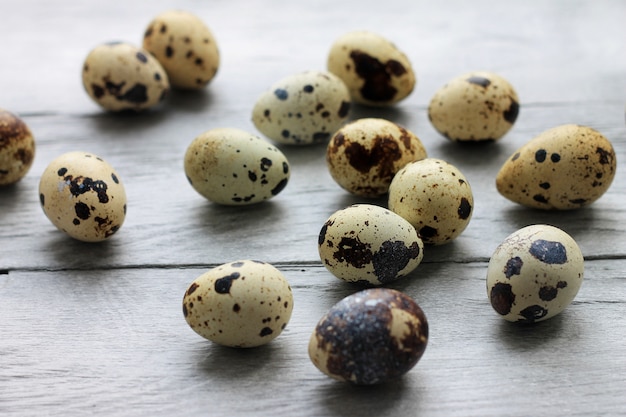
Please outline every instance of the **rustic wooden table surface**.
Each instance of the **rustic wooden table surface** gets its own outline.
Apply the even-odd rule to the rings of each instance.
[[[624,162],[626,158],[626,3],[622,1],[423,1],[299,2],[284,0],[194,2],[190,0],[137,2],[2,1],[0,7],[0,106],[21,116],[36,137],[37,151],[33,167],[20,183],[0,190],[0,415],[110,415],[349,416],[410,415],[431,416],[626,415],[626,226]],[[450,161],[466,175],[474,192],[475,210],[468,228],[453,244],[426,248],[424,262],[407,277],[388,286],[410,294],[424,310],[430,323],[430,340],[422,360],[398,382],[370,387],[351,386],[328,378],[314,367],[307,355],[308,338],[321,315],[337,301],[359,289],[333,277],[320,263],[316,238],[328,215],[357,201],[385,205],[384,199],[370,201],[347,194],[331,179],[324,162],[325,146],[298,147],[280,146],[292,165],[292,177],[285,191],[267,203],[243,208],[222,207],[204,200],[186,183],[182,159],[189,142],[201,132],[216,127],[236,127],[258,134],[251,121],[251,109],[258,96],[279,78],[309,69],[324,70],[329,46],[340,35],[356,28],[382,33],[408,55],[417,73],[418,85],[409,97],[391,109],[353,108],[351,119],[368,116],[383,117],[404,125],[422,140],[430,156]],[[89,99],[81,84],[82,61],[93,46],[106,41],[125,40],[139,45],[148,22],[157,14],[174,7],[196,13],[211,28],[219,44],[222,60],[217,76],[203,92],[175,92],[155,110],[133,115],[107,114]],[[565,212],[544,212],[519,207],[497,194],[494,178],[502,163],[516,149],[542,131],[567,122],[591,126],[611,140],[617,152],[618,173],[608,193],[588,208]],[[228,261],[253,258],[270,262],[284,273],[293,288],[295,306],[291,321],[281,336],[264,347],[243,350],[221,347],[199,337],[185,323],[180,302],[191,280],[211,267]],[[561,315],[530,327],[505,322],[492,310],[485,289],[486,266],[497,245],[518,227],[543,222],[562,228],[576,239],[585,257],[585,280],[574,302]],[[125,181],[129,212],[122,230],[105,243],[87,244],[72,240],[53,227],[39,205],[37,188],[42,171],[54,157],[72,150],[87,150],[105,158]],[[427,105],[435,91],[453,76],[477,69],[493,70],[511,81],[520,96],[521,110],[514,128],[500,141],[484,146],[460,146],[441,137],[427,120]]]

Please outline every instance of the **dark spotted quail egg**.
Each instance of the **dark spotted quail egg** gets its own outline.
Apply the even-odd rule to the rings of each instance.
[[[349,115],[350,103],[350,97],[347,88],[341,80],[331,73],[318,71],[308,71],[286,77],[272,85],[269,90],[260,96],[254,106],[251,119],[259,131],[272,140],[280,143],[296,145],[306,145],[316,143],[326,143],[332,134],[342,125]]]
[[[470,185],[464,175],[453,165],[443,160],[432,158],[428,158],[408,164],[393,177],[389,190],[389,196],[388,205],[391,210],[406,219],[415,227],[425,244],[432,244],[436,245],[448,243],[460,235],[468,226],[473,210],[473,195]]]
[[[243,348],[260,346],[269,342],[279,336],[289,322],[293,307],[293,296],[288,282],[281,272],[270,264],[252,260],[242,260],[221,265],[206,272],[195,279],[190,285],[184,295],[183,302],[183,314],[188,324],[199,335],[220,345]]]
[[[414,89],[416,82],[416,78],[410,62],[406,55],[401,51],[390,41],[378,34],[367,31],[352,31],[341,36],[332,44],[327,61],[327,69],[343,80],[348,87],[352,99],[358,103],[373,106],[389,106],[407,97]]]
[[[188,147],[184,159],[184,169],[190,183],[197,192],[209,200],[224,205],[244,205],[262,202],[275,196],[284,189],[290,176],[290,167],[286,157],[280,150],[268,142],[243,130],[232,128],[217,128],[205,132],[194,139]]]
[[[422,310],[412,298],[398,291],[384,288],[375,288],[358,292],[343,299],[330,309],[319,321],[310,339],[308,350],[310,358],[315,366],[325,374],[335,379],[362,385],[369,385],[386,382],[399,378],[413,368],[422,356],[426,348],[428,340],[428,323]]]
[[[83,85],[89,96],[98,104],[105,109],[113,111],[133,110],[137,111],[153,107],[163,100],[169,89],[169,83],[167,75],[160,63],[147,51],[127,43],[119,42],[113,42],[100,45],[93,49],[86,58],[83,67],[82,77]]]
[[[550,225],[539,224],[525,227],[508,236],[497,248],[490,259],[487,274],[487,291],[491,304],[495,311],[508,321],[534,322],[548,319],[563,311],[574,299],[582,283],[584,270],[584,261],[582,253],[573,238],[562,230]]]
[[[150,23],[144,34],[143,47],[155,56],[162,65],[167,73],[172,86],[184,89],[199,89],[205,87],[215,76],[219,68],[220,58],[217,43],[211,31],[200,18],[189,12],[178,10],[171,10],[158,15]]]
[[[329,171],[333,179],[344,189],[356,195],[367,197],[378,197],[386,194],[393,177],[398,171],[408,163],[426,158],[426,150],[418,137],[408,130],[388,120],[376,118],[366,118],[354,121],[344,126],[335,133],[327,146],[326,159]]]
[[[414,227],[400,216],[382,207],[366,204],[358,204],[338,211],[329,217],[320,231],[318,245],[320,257],[325,267],[337,277],[346,281],[363,283],[370,285],[382,285],[393,281],[413,271],[420,263],[423,257],[423,244]]]
[[[491,141],[498,140],[510,130],[517,118],[519,110],[519,100],[516,92],[508,81],[499,75],[489,72],[472,72],[457,77],[451,80],[437,91],[432,98],[428,110],[429,119],[437,131],[447,138],[453,141]]]
[[[610,141],[599,132],[589,127],[570,124],[555,127],[540,134],[516,151],[502,166],[496,177],[496,187],[500,194],[512,201],[532,208],[565,210],[583,207],[593,203],[607,191],[614,178],[616,170],[616,154]]]
[[[56,227],[75,239],[88,242],[98,242],[108,238],[118,231],[124,221],[126,213],[126,196],[124,187],[118,175],[112,167],[101,158],[93,154],[84,152],[71,152],[62,155],[53,160],[44,171],[41,177],[39,186],[40,202],[46,216]]]
[[[35,153],[35,143],[33,135],[27,125],[17,116],[5,110],[0,108],[0,187],[15,183],[24,177],[29,170],[33,162]]]

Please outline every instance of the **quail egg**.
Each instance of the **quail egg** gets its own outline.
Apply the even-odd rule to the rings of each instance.
[[[330,49],[327,60],[327,69],[343,80],[347,86],[354,102],[372,106],[388,106],[396,103],[407,97],[414,89],[416,82],[416,77],[410,62],[406,55],[391,42],[379,34],[368,31],[353,31],[344,34],[335,40]]]
[[[138,111],[153,107],[163,100],[169,90],[169,82],[166,72],[160,64],[149,52],[128,43],[120,42],[112,42],[97,46],[89,53],[84,62],[82,74],[83,86],[90,97],[98,104],[106,110],[114,111],[133,110]]]
[[[161,64],[167,73],[171,86],[183,89],[200,89],[206,86],[215,76],[219,68],[220,60],[218,46],[212,32],[201,19],[192,13],[180,10],[172,10],[161,13],[150,22],[144,34],[143,47],[152,54]]]
[[[184,159],[184,168],[188,181],[197,192],[209,200],[224,205],[244,205],[258,203],[274,197],[285,188],[290,176],[290,167],[286,157],[280,150],[268,142],[243,130],[234,128],[217,128],[205,132],[194,139],[188,147]]]
[[[600,133],[590,127],[569,124],[558,126],[543,132],[517,150],[502,166],[496,177],[496,186],[499,193],[511,201],[533,208],[565,210],[581,208],[594,202],[606,192],[614,179],[616,171],[616,153],[610,141]]]
[[[519,101],[517,93],[509,82],[504,78],[491,72],[479,71],[461,75],[451,80],[437,91],[431,99],[428,109],[429,119],[437,131],[447,138],[453,141],[494,141],[499,139],[510,130],[518,117],[519,109]]]
[[[393,179],[389,188],[389,198],[388,203],[389,209],[406,219],[415,227],[424,243],[438,245],[447,243],[455,239],[465,230],[469,223],[473,212],[473,195],[469,182],[459,169],[444,160],[433,158],[428,158],[410,163],[400,170]]]
[[[35,143],[34,138],[29,128],[22,119],[8,111],[0,108],[0,187],[9,185],[17,182],[24,177],[29,170],[33,162],[35,153]]]
[[[330,73],[318,71],[308,71],[286,77],[278,81],[259,97],[253,108],[252,117],[253,122],[259,131],[272,140],[279,143],[294,145],[307,145],[317,143],[326,143],[332,134],[342,125],[349,115],[350,105],[350,97],[347,89],[342,80]]]
[[[44,171],[41,177],[39,186],[40,202],[46,216],[56,227],[75,239],[87,242],[97,242],[107,239],[117,232],[123,224],[126,213],[126,196],[123,184],[113,167],[101,158],[91,153],[77,151],[64,154],[53,160]]]
[[[323,373],[335,379],[361,385],[369,385],[387,382],[399,378],[413,368],[422,356],[426,348],[428,340],[428,323],[424,313],[417,303],[409,296],[399,291],[383,288],[376,288],[361,291],[351,295],[338,302],[320,319],[310,338],[308,349],[309,356],[313,364]]]
[[[492,307],[506,321],[535,322],[548,319],[563,311],[574,299],[582,283],[584,271],[584,260],[580,249],[572,237],[562,230],[550,225],[538,224],[522,228],[508,236],[497,248],[490,259],[487,272],[487,291]]]
[[[356,120],[340,128],[333,136],[327,146],[326,157],[327,165],[332,178],[343,188],[353,194],[366,197],[378,197],[387,193],[392,179],[397,172],[408,163],[426,158],[427,153],[420,139],[413,133],[401,126],[388,120],[377,118],[366,118]]]
[[[183,314],[188,325],[201,336],[220,345],[243,348],[260,346],[271,341],[280,335],[289,322],[293,307],[293,299],[291,287],[282,273],[272,265],[264,262],[252,260],[239,260],[218,266],[197,277],[189,286],[183,297]]]
[[[382,285],[393,281],[413,271],[420,263],[423,257],[423,243],[410,223],[398,215],[382,207],[368,204],[357,204],[338,211],[329,217],[320,231],[318,243],[319,255],[325,267],[337,277],[346,281],[355,282],[371,285]]]

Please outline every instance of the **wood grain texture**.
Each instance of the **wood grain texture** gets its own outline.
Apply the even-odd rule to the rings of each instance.
[[[86,2],[25,0],[0,6],[0,14],[10,17],[0,25],[0,106],[20,115],[34,133],[38,149],[33,167],[20,183],[0,190],[0,415],[91,415],[338,416],[419,415],[428,416],[623,415],[626,409],[626,353],[623,337],[626,326],[626,180],[622,172],[626,158],[626,26],[626,3],[618,0],[529,2],[367,0],[358,3],[325,0],[305,3],[285,0],[216,1]],[[306,347],[315,323],[335,302],[359,289],[333,278],[318,259],[317,238],[323,223],[334,211],[360,201],[386,205],[386,199],[366,200],[346,194],[331,178],[325,166],[325,146],[281,147],[292,165],[292,178],[284,191],[269,202],[250,207],[221,207],[203,200],[185,181],[182,158],[193,137],[213,127],[235,127],[256,132],[250,116],[255,99],[277,79],[303,70],[324,69],[327,51],[335,38],[352,29],[369,29],[387,37],[406,53],[417,71],[418,85],[412,95],[391,109],[354,108],[350,118],[383,117],[404,125],[421,139],[429,155],[450,161],[464,173],[472,187],[476,206],[469,227],[453,244],[426,248],[424,262],[407,278],[390,285],[414,297],[428,316],[432,335],[425,354],[416,367],[397,383],[373,387],[355,387],[330,380],[309,362]],[[216,79],[203,92],[174,92],[160,108],[140,114],[123,115],[103,113],[85,94],[79,78],[83,60],[93,46],[113,39],[139,43],[152,16],[171,8],[190,10],[206,21],[217,38],[223,60]],[[617,153],[618,171],[610,190],[585,210],[546,212],[522,208],[502,198],[495,189],[495,176],[503,162],[519,147],[546,129],[568,122],[591,126],[611,140]],[[284,272],[294,289],[295,307],[286,332],[267,346],[247,350],[223,349],[195,335],[183,320],[181,302],[187,284],[211,266],[248,257],[271,262]],[[532,223],[550,223],[574,236],[586,259],[585,281],[573,304],[560,315],[536,326],[514,326],[501,320],[490,307],[485,288],[487,261],[499,243],[514,230]],[[92,245],[74,241],[58,232],[42,213],[37,191],[40,174],[53,158],[74,149],[94,152],[113,164],[125,185],[129,200],[127,222],[110,241]],[[520,115],[513,129],[497,143],[464,147],[441,138],[428,121],[427,106],[434,92],[453,76],[476,69],[495,71],[511,81],[521,99]]]

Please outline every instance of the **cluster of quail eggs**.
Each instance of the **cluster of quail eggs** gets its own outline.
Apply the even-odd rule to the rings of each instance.
[[[413,273],[422,261],[427,247],[452,242],[469,226],[475,200],[468,180],[458,168],[444,160],[430,157],[418,136],[399,124],[373,117],[348,121],[352,103],[378,108],[397,104],[415,89],[416,75],[407,56],[390,41],[373,32],[357,31],[344,34],[331,45],[325,71],[307,71],[283,77],[261,93],[251,109],[251,121],[264,137],[233,127],[214,128],[193,138],[184,156],[184,172],[193,190],[215,204],[234,206],[260,203],[276,196],[286,187],[292,168],[279,146],[324,144],[327,169],[333,180],[347,192],[363,198],[387,198],[387,207],[366,203],[352,205],[329,215],[319,231],[318,248],[322,264],[337,278],[366,287],[341,300],[321,318],[311,334],[308,350],[313,365],[332,378],[357,384],[375,384],[398,378],[410,370],[424,354],[428,339],[428,323],[424,313],[412,297],[384,286]],[[153,18],[144,33],[142,48],[126,42],[110,42],[95,47],[84,60],[82,78],[86,93],[106,111],[140,111],[159,105],[171,88],[202,89],[216,76],[220,55],[213,34],[199,18],[185,11],[168,11]],[[564,124],[537,135],[505,161],[496,179],[496,190],[507,199],[531,208],[562,210],[581,208],[598,199],[610,186],[616,171],[615,150],[603,135],[588,127]],[[220,345],[243,348],[260,346],[277,338],[288,324],[294,307],[292,289],[282,272],[266,262],[248,259],[229,262],[210,269],[190,283],[183,297],[183,315],[190,328],[201,336]],[[494,310],[506,320],[526,322],[545,320],[564,310],[576,296],[584,275],[583,255],[572,237],[554,226],[539,224],[523,228],[508,236],[491,256],[487,272],[487,296]],[[82,151],[65,153],[52,161],[42,174],[39,186],[41,207],[53,225],[75,239],[90,242],[106,240],[120,229],[126,214],[126,196],[122,180],[114,168],[98,155]],[[428,118],[437,132],[454,142],[498,141],[513,127],[520,109],[519,98],[509,81],[494,73],[479,71],[463,74],[449,81],[434,94],[428,107]],[[0,109],[0,186],[12,184],[24,176],[32,164],[35,144],[30,130],[17,116]]]

